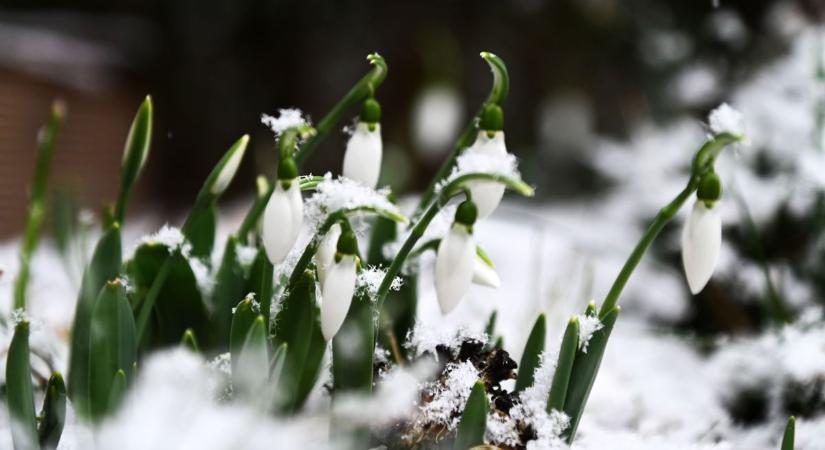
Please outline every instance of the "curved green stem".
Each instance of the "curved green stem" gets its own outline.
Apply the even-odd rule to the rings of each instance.
[[[642,237],[625,263],[610,289],[600,310],[599,316],[602,320],[607,314],[613,310],[623,289],[639,262],[650,245],[664,227],[674,216],[697,187],[698,183],[694,176],[691,179],[686,187],[667,205],[660,210]]]
[[[506,66],[502,59],[489,52],[482,52],[481,56],[490,66],[494,76],[493,84],[487,99],[481,106],[459,138],[448,157],[440,167],[423,194],[419,203],[412,217],[416,218],[421,215],[436,193],[438,184],[449,175],[456,160],[463,150],[471,145],[476,137],[480,116],[485,106],[491,103],[500,104],[505,100],[509,90],[509,77]]]
[[[525,196],[533,196],[534,189],[522,181],[497,174],[479,173],[467,173],[456,178],[445,185],[440,191],[438,197],[431,201],[429,205],[412,228],[409,235],[392,261],[378,289],[376,296],[376,310],[381,311],[385,299],[395,278],[400,272],[405,262],[409,257],[419,239],[423,236],[430,223],[440,210],[453,197],[460,194],[464,194],[464,188],[468,182],[477,181],[490,181],[497,182]]]
[[[296,163],[300,166],[312,153],[317,146],[340,120],[346,110],[373,93],[385,78],[388,70],[385,60],[376,53],[368,55],[367,59],[373,67],[362,79],[358,81],[342,99],[320,120],[316,126],[317,133],[301,145],[295,156]]]

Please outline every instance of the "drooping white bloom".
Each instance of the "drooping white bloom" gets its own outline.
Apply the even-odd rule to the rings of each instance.
[[[460,224],[454,224],[448,234],[441,241],[438,248],[435,266],[435,285],[438,299],[443,315],[451,312],[465,295],[472,281],[475,267],[476,251],[472,236],[468,231],[466,227]]]
[[[315,254],[315,262],[319,281],[322,287],[325,280],[326,272],[330,265],[333,263],[337,247],[337,243],[342,231],[341,227],[339,223],[335,223],[329,230],[323,238]]]
[[[274,264],[279,264],[284,260],[297,239],[303,222],[303,203],[298,180],[294,179],[289,182],[289,189],[283,190],[283,180],[278,181],[264,212],[262,235],[264,246],[269,260]]]
[[[493,288],[499,288],[501,283],[498,275],[495,269],[489,265],[476,254],[474,262],[474,267],[472,281],[473,283]]]
[[[707,208],[705,201],[697,200],[690,214],[683,230],[682,239],[682,259],[687,280],[692,293],[697,294],[703,289],[711,277],[713,273],[721,247],[721,221],[718,209],[714,206]]]
[[[370,124],[359,122],[356,127],[347,144],[343,165],[343,176],[359,182],[371,188],[375,188],[379,179],[382,157],[382,144],[380,124],[372,124],[374,129],[370,130]]]
[[[322,300],[320,310],[322,334],[326,340],[331,340],[336,334],[342,325],[349,310],[355,290],[357,273],[356,268],[356,256],[344,254],[339,261],[333,263],[327,268],[325,279],[322,285]]]
[[[505,188],[502,184],[494,182],[485,181],[483,182],[474,182],[469,185],[472,198],[478,209],[478,217],[483,218],[487,217],[497,208],[504,194]],[[495,132],[492,138],[488,137],[488,132],[481,130],[472,146],[465,150],[465,154],[472,155],[481,155],[491,157],[502,156],[507,154],[504,136],[502,131]]]

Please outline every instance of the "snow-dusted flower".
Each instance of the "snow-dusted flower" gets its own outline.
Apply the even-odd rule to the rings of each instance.
[[[314,257],[318,276],[319,283],[323,286],[326,274],[326,271],[334,261],[337,247],[337,243],[342,231],[340,224],[335,223],[324,236],[319,245]]]
[[[455,217],[455,221],[449,232],[441,241],[438,248],[435,266],[435,284],[438,300],[443,314],[449,313],[457,306],[468,290],[473,279],[477,255],[472,234],[472,227],[477,216],[477,209],[471,200],[467,200],[458,207]]]
[[[359,120],[347,144],[343,165],[343,176],[359,182],[371,188],[375,188],[379,178],[383,151],[380,125],[379,121],[381,114],[380,104],[373,98],[368,98],[364,103]]]
[[[264,212],[263,220],[262,239],[269,260],[274,264],[279,264],[285,259],[298,237],[303,221],[303,203],[299,183],[296,177],[290,180],[278,180]]]
[[[356,287],[357,271],[357,240],[352,230],[345,230],[340,235],[337,245],[337,252],[331,265],[327,267],[324,281],[322,283],[322,299],[320,311],[322,334],[326,340],[331,340],[337,333],[344,321],[349,310]]]
[[[682,259],[687,280],[692,293],[697,294],[703,289],[711,277],[713,273],[721,247],[721,219],[716,203],[721,194],[721,186],[718,176],[711,172],[702,179],[697,194],[697,199],[685,225],[682,236]]]
[[[507,152],[503,129],[503,114],[498,106],[490,105],[485,110],[482,116],[480,128],[475,141],[472,146],[464,151],[469,155],[480,155],[488,157],[505,156]],[[469,185],[471,196],[478,209],[478,217],[484,218],[490,215],[498,206],[503,196],[505,188],[502,184],[488,181],[474,182]]]

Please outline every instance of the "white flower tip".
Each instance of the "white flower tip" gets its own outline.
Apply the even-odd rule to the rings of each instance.
[[[477,257],[475,262],[472,283],[496,289],[500,287],[501,283],[500,278],[495,269],[487,264],[480,258]]]

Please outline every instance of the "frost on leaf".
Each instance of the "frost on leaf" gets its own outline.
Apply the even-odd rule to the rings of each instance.
[[[387,197],[389,190],[385,189],[376,190],[363,185],[357,182],[343,177],[333,178],[331,174],[327,173],[323,182],[319,183],[314,194],[304,204],[305,220],[311,230],[315,230],[321,225],[328,215],[337,211],[359,209],[363,208],[387,211],[400,216],[401,214],[398,206],[389,201]]]
[[[483,173],[511,178],[517,180],[521,180],[521,175],[518,169],[518,161],[516,157],[510,153],[500,154],[489,154],[473,152],[463,152],[457,159],[454,167],[450,175],[437,186],[439,190],[451,182],[465,175],[475,173]]]
[[[378,290],[387,272],[384,268],[373,266],[369,266],[359,272],[356,281],[356,290],[365,290],[371,301],[375,301]],[[392,281],[390,288],[391,291],[396,291],[400,289],[403,283],[402,279],[399,277],[395,277]]]
[[[595,332],[603,328],[603,325],[598,318],[599,317],[588,315],[578,315],[579,327],[579,348],[583,353],[587,353],[589,342]]]

